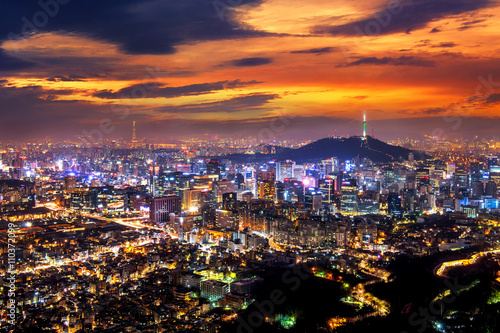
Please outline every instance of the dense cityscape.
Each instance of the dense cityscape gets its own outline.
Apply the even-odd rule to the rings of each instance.
[[[314,142],[241,143],[227,139],[193,140],[169,143],[137,138],[134,122],[130,139],[110,140],[104,143],[57,141],[1,144],[0,200],[2,269],[1,331],[32,332],[247,332],[286,331],[329,332],[360,331],[375,325],[441,332],[472,332],[480,325],[491,332],[499,327],[500,277],[499,225],[500,141],[475,138],[447,141],[436,138],[398,140],[389,145],[367,135],[364,121],[362,136],[326,138],[331,146],[353,140],[364,150],[348,159],[335,156],[300,162],[280,159],[279,151],[289,150],[288,154],[307,149],[326,156]],[[377,144],[384,145],[383,160],[375,162],[367,157]],[[403,155],[389,155],[391,147]]]
[[[0,5],[0,333],[433,333],[500,333],[500,54],[500,2],[492,0],[34,0],[1,0]]]

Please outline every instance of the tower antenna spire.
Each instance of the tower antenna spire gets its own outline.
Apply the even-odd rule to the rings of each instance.
[[[366,139],[366,109],[364,109],[363,118],[363,138]]]

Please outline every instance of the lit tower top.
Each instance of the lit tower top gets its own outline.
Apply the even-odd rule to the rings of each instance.
[[[366,138],[366,111],[364,108],[363,123],[363,138]]]
[[[133,121],[133,125],[132,138],[132,142],[135,142],[136,140],[136,130],[135,123],[137,122]]]

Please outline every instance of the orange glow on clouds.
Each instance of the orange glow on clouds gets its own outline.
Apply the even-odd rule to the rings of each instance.
[[[76,33],[43,33],[18,42],[6,41],[1,46],[8,54],[33,63],[45,62],[49,64],[22,70],[5,77],[10,87],[38,87],[52,96],[52,101],[70,101],[83,102],[93,105],[132,105],[132,114],[149,115],[154,120],[170,118],[224,120],[231,119],[250,120],[256,117],[267,117],[285,112],[294,115],[336,117],[359,120],[359,113],[363,108],[372,109],[371,119],[403,118],[441,115],[452,105],[474,96],[479,76],[487,77],[498,64],[498,51],[497,42],[500,36],[500,13],[497,7],[478,10],[474,12],[441,18],[409,33],[396,33],[366,37],[348,37],[317,33],[315,27],[330,24],[342,25],[366,17],[386,5],[386,1],[335,2],[324,0],[310,2],[283,0],[268,0],[257,6],[241,6],[234,11],[235,20],[248,29],[260,30],[270,34],[258,37],[184,43],[177,46],[175,53],[160,55],[139,55],[125,54],[117,45]],[[145,95],[141,98],[101,98],[93,95],[102,91],[117,92],[129,86],[154,82],[163,87],[178,87],[233,80],[253,83],[232,88],[166,97]],[[227,111],[204,113],[203,109],[164,113],[161,109],[191,105],[207,105],[258,94],[277,94],[262,105],[231,113]],[[498,116],[498,104],[490,103],[474,109],[475,115]],[[260,58],[269,61],[255,66],[235,66],[235,59]],[[152,78],[146,68],[161,68],[162,74]],[[474,20],[478,22],[463,30],[459,30],[464,23]],[[75,73],[75,79],[58,77]],[[438,27],[440,33],[430,33],[430,29]],[[381,64],[373,64],[368,61],[386,62]],[[429,109],[439,110],[430,114]],[[74,93],[62,93],[69,90]]]

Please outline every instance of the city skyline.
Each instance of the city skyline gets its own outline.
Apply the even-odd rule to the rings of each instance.
[[[495,43],[499,34],[498,5],[492,1],[389,1],[340,3],[323,1],[307,3],[276,0],[260,1],[192,1],[182,4],[157,1],[142,2],[132,1],[104,3],[48,0],[38,3],[22,1],[2,5],[0,85],[1,110],[0,139],[28,140],[49,137],[71,139],[104,127],[103,138],[129,138],[131,121],[137,121],[137,137],[187,137],[191,136],[258,137],[262,130],[274,126],[279,127],[272,133],[278,138],[317,139],[331,135],[361,135],[358,123],[364,108],[369,112],[368,128],[373,125],[376,136],[386,140],[409,136],[418,138],[424,135],[453,138],[481,136],[493,138],[499,125],[498,110],[500,78]],[[272,125],[284,118],[288,119],[284,125]]]
[[[286,142],[285,146],[256,145],[253,141],[211,140],[188,140],[174,144],[135,140],[133,121],[129,140],[87,145],[69,142],[46,141],[17,144],[0,143],[0,245],[2,285],[0,292],[0,332],[95,332],[173,332],[184,326],[187,332],[314,332],[323,333],[366,332],[366,327],[382,328],[386,332],[462,332],[495,331],[500,319],[500,142],[478,139],[449,142],[431,139],[386,143],[369,136],[331,137],[312,142]],[[358,130],[365,130],[365,117],[358,120]]]
[[[490,0],[106,0],[0,0],[0,333],[203,333],[351,333],[371,331],[389,333],[457,333],[500,332],[500,62],[500,1]]]

